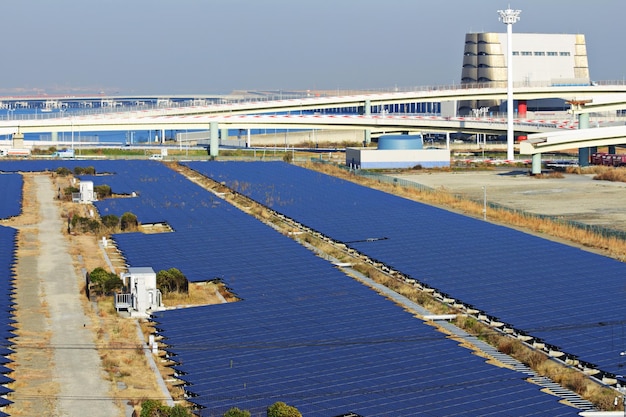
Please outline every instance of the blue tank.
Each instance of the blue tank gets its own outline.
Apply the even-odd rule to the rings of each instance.
[[[415,134],[411,135],[405,134],[398,135],[381,135],[378,140],[378,150],[416,150],[423,149],[423,139],[421,134]]]

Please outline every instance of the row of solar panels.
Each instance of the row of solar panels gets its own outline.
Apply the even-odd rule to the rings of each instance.
[[[570,357],[581,361],[587,366],[596,367],[609,376],[620,378],[624,358],[619,354],[626,349],[626,287],[624,283],[626,265],[618,261],[507,228],[467,217],[283,163],[188,163],[190,167],[241,192],[257,201],[353,248],[463,303],[524,334],[529,334],[548,344],[548,348],[566,352]]]
[[[95,170],[124,176],[137,197],[102,201],[96,204],[100,213],[122,215],[130,206],[141,222],[158,218],[174,225],[175,232],[157,235],[121,234],[114,237],[130,266],[153,266],[155,270],[177,267],[194,281],[220,279],[244,300],[236,303],[159,312],[154,318],[181,379],[185,381],[189,400],[202,407],[201,416],[220,415],[233,405],[260,414],[274,401],[286,401],[310,416],[337,415],[351,411],[364,416],[415,415],[451,416],[456,415],[577,415],[577,410],[559,403],[557,398],[540,392],[538,387],[524,381],[524,376],[508,369],[494,367],[416,318],[409,312],[351,279],[301,246],[158,164],[134,161],[126,166],[99,160]],[[113,178],[98,175],[93,180],[115,185]]]
[[[8,376],[14,371],[9,367],[12,362],[9,356],[13,354],[11,339],[15,337],[14,330],[14,302],[12,297],[14,292],[14,278],[13,269],[15,262],[15,252],[17,248],[17,230],[8,227],[0,226],[0,409],[12,403],[6,397],[12,390],[6,386],[14,380]],[[0,411],[0,417],[9,415]],[[20,213],[11,213],[10,218]],[[18,196],[21,197],[21,187]]]
[[[17,230],[0,225],[0,409],[12,403],[6,397],[12,390],[6,386],[14,380],[7,376],[14,371],[8,366],[12,361],[9,356],[13,353],[11,346],[11,339],[15,337],[14,330],[14,303],[12,297],[14,289],[14,279],[12,270],[15,263],[15,253],[17,246]],[[7,219],[20,215],[22,210],[23,180],[21,175],[14,173],[0,175],[0,189],[5,197],[0,200],[0,219]],[[0,411],[0,417],[9,415]]]

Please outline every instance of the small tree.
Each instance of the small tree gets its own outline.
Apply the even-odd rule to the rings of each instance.
[[[95,175],[96,171],[94,167],[92,166],[84,167],[76,166],[74,169],[74,174],[77,175]]]
[[[251,415],[250,411],[245,410],[241,410],[237,407],[233,407],[223,414],[223,417],[250,417]]]
[[[99,198],[104,198],[109,197],[112,195],[112,191],[110,186],[105,184],[103,184],[94,187],[94,191]]]
[[[67,176],[71,174],[71,172],[68,168],[64,167],[58,167],[56,170],[56,174],[63,177]]]
[[[131,230],[136,230],[139,224],[137,217],[137,216],[130,212],[126,212],[121,216],[120,221],[120,226],[122,231]]]
[[[267,417],[302,417],[302,415],[294,406],[290,406],[283,402],[276,402],[267,408]]]
[[[91,290],[95,293],[101,295],[107,294],[117,289],[122,288],[123,284],[121,280],[116,274],[108,272],[100,267],[96,267],[89,275],[89,281],[91,285]]]
[[[102,224],[106,227],[110,229],[112,229],[116,228],[119,224],[120,220],[119,220],[118,216],[111,214],[110,215],[106,215],[101,218]]]
[[[171,268],[167,270],[162,270],[157,273],[157,286],[161,292],[165,294],[171,292],[179,292],[188,293],[188,281],[184,274],[179,270],[175,268]]]
[[[141,413],[140,411],[140,417],[191,417],[190,411],[180,405],[175,405],[174,407],[170,407],[166,406],[155,400],[147,400],[142,403]]]

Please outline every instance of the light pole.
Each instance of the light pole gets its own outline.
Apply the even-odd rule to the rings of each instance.
[[[507,160],[513,161],[514,157],[514,140],[513,117],[513,87],[512,38],[512,25],[518,21],[521,10],[513,10],[509,8],[505,10],[498,10],[499,15],[502,22],[507,25]]]

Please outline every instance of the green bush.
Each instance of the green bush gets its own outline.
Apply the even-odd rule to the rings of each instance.
[[[89,218],[74,215],[71,221],[72,230],[76,232],[85,233],[91,232],[95,233],[99,231],[101,224],[97,220]]]
[[[58,167],[55,172],[56,172],[57,175],[62,176],[67,176],[71,174],[72,172],[72,171],[65,167]]]
[[[302,414],[294,407],[288,405],[283,402],[276,402],[267,408],[267,417],[302,417]]]
[[[187,409],[179,405],[172,407],[166,406],[155,400],[147,400],[142,403],[140,417],[191,417],[192,415]]]
[[[138,227],[139,223],[137,217],[137,216],[130,212],[126,212],[121,216],[120,221],[120,226],[122,231],[130,230],[134,230]]]
[[[250,417],[251,415],[250,411],[244,410],[240,410],[239,408],[235,407],[230,409],[225,413],[224,412],[223,417]]]
[[[162,270],[157,273],[157,286],[162,293],[165,294],[171,292],[177,292],[188,293],[188,281],[182,272],[175,268],[171,268],[168,270]]]
[[[89,273],[89,279],[91,291],[99,295],[104,295],[109,294],[115,290],[122,288],[123,284],[120,278],[116,274],[108,272],[102,268],[98,267]]]
[[[95,175],[96,171],[94,167],[93,166],[85,167],[76,166],[74,169],[74,175]]]
[[[102,224],[106,227],[111,229],[116,228],[119,224],[120,220],[119,220],[118,216],[111,214],[110,215],[106,215],[101,218]]]
[[[109,197],[113,194],[112,193],[111,187],[105,184],[101,185],[99,185],[94,187],[94,191],[99,198],[104,198]]]

